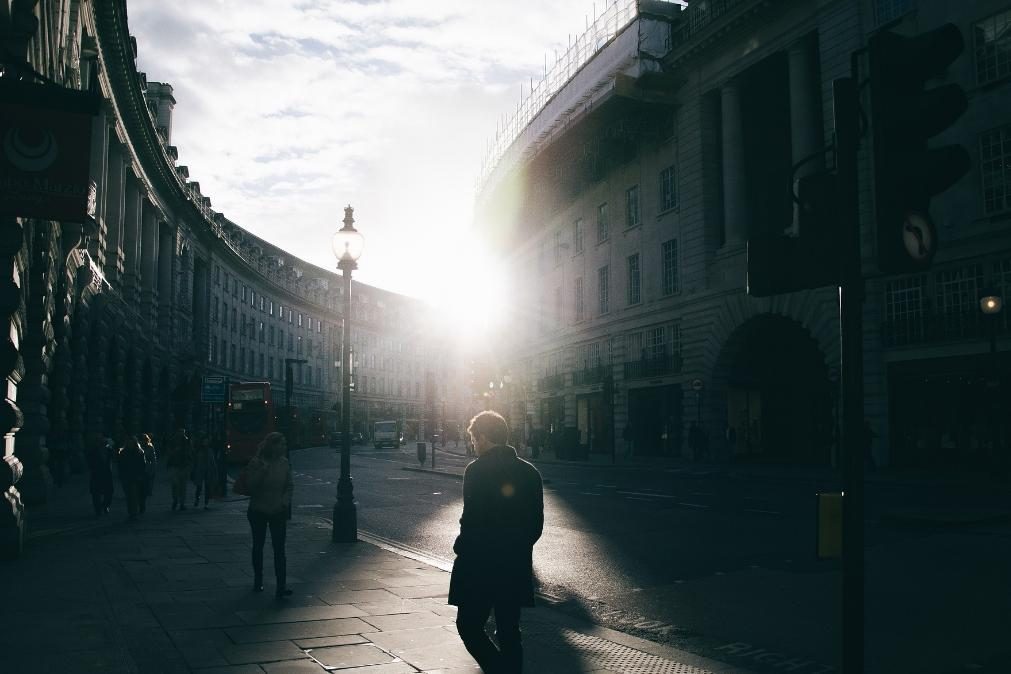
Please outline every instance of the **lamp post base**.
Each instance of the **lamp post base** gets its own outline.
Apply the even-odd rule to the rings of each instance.
[[[336,543],[357,542],[357,504],[352,500],[345,502],[337,501],[334,506],[332,517],[333,525],[332,538],[332,542]]]

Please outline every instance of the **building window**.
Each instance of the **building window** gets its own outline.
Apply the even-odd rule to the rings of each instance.
[[[279,304],[278,313],[279,320],[283,320],[284,318],[284,306]]]
[[[218,357],[217,364],[223,367],[225,366],[225,362],[227,355],[227,346],[226,341],[222,339],[220,342],[220,347],[218,353]]]
[[[265,342],[265,326],[263,321],[259,321],[258,331],[259,339],[260,344]]]
[[[598,205],[597,210],[597,242],[601,243],[609,239],[609,212],[608,203],[605,202]]]
[[[287,348],[288,351],[291,352],[294,350],[294,338],[293,334],[289,332],[287,336],[288,337]]]
[[[297,323],[299,328],[303,328],[303,314],[299,312],[298,317],[298,321]]]
[[[635,254],[627,257],[627,278],[628,284],[627,291],[627,300],[629,305],[633,305],[638,304],[641,300],[641,282],[640,273],[639,254]]]
[[[235,344],[230,344],[230,369],[235,370],[236,368],[236,348]]]
[[[265,357],[263,353],[259,353],[259,376],[263,377],[266,376],[265,367]]]
[[[557,266],[561,261],[562,239],[562,235],[561,231],[556,231],[554,234],[554,261]]]
[[[886,23],[898,18],[911,9],[914,0],[875,0],[875,11],[877,23],[880,24]]]
[[[580,218],[573,223],[573,254],[578,254],[583,252],[583,220]]]
[[[977,80],[979,84],[991,82],[1005,77],[1011,74],[1011,8],[976,23],[973,30]]]
[[[221,270],[219,265],[215,263],[214,268],[214,281],[215,285],[220,286],[221,284]]]
[[[275,328],[274,326],[270,326],[269,331],[269,345],[274,347],[275,343]]]
[[[980,135],[980,164],[983,192],[983,209],[985,213],[995,213],[1011,208],[1011,125],[1006,125]]]
[[[885,327],[886,342],[892,345],[899,345],[922,341],[925,335],[924,311],[925,307],[925,276],[915,276],[889,281],[886,286],[885,307]]]
[[[219,309],[220,299],[217,297],[215,297],[213,307],[211,321],[212,319],[212,323],[217,324],[219,320]]]
[[[584,320],[585,314],[584,289],[583,277],[575,278],[575,286],[574,290],[575,294],[575,318],[576,322]]]
[[[232,292],[233,298],[238,299],[238,289],[239,285],[237,279],[233,278],[232,281]]]
[[[259,298],[259,310],[264,313],[265,305],[265,300],[262,294]]]
[[[272,379],[275,377],[274,370],[274,359],[271,355],[268,359],[268,370],[267,377]]]
[[[598,312],[602,315],[608,313],[609,309],[609,266],[606,265],[598,269]]]
[[[677,207],[675,176],[675,169],[673,165],[661,170],[658,177],[659,197],[659,208],[660,212],[671,210]]]
[[[636,226],[640,223],[639,208],[639,185],[634,185],[626,191],[626,197],[625,201],[626,211],[626,227],[629,228]]]
[[[677,259],[677,239],[672,239],[663,243],[661,252],[662,264],[662,288],[664,296],[669,296],[679,291],[679,285]]]
[[[270,300],[269,303],[269,314],[270,316],[274,316],[274,304],[272,300]]]
[[[233,333],[237,331],[238,318],[237,309],[232,306],[231,319],[232,322],[231,329]]]
[[[980,315],[978,302],[980,291],[984,281],[982,265],[977,264],[955,269],[938,271],[935,275],[935,292],[934,305],[939,313],[941,323],[938,327],[941,335],[950,338],[958,338],[970,336],[975,334]]]

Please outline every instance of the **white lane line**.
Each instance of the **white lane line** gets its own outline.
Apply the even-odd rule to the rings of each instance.
[[[678,497],[671,495],[652,492],[639,492],[627,491],[619,490],[617,493],[624,496],[627,495],[644,496],[652,498],[660,498],[673,499]]]
[[[597,496],[601,496],[601,494],[596,492],[590,492],[580,491],[582,492],[577,492],[578,494],[585,495]]]
[[[701,504],[697,504],[684,502],[678,502],[677,506],[678,505],[698,509],[710,509],[710,506]]]

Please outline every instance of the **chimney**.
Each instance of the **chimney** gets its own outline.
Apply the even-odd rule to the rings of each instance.
[[[172,85],[151,81],[147,81],[147,99],[155,103],[156,128],[164,129],[163,137],[165,144],[171,145],[171,122],[173,109],[176,102],[172,94],[173,90]]]

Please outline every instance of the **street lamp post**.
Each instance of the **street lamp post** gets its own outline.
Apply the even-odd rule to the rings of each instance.
[[[996,354],[996,330],[998,318],[1002,309],[1003,299],[993,288],[983,290],[979,300],[980,309],[985,316],[988,323],[989,341],[989,374],[986,383],[991,395],[991,442],[992,460],[1003,463],[1003,459],[998,448],[999,442],[998,414],[994,407],[999,404],[998,390],[999,382]]]
[[[351,404],[350,377],[351,274],[357,267],[357,261],[361,254],[364,242],[362,235],[354,229],[353,209],[349,204],[345,209],[344,226],[334,234],[332,242],[333,251],[338,261],[338,269],[342,271],[344,290],[344,308],[341,356],[342,368],[342,403],[341,407],[342,429],[340,473],[337,488],[337,496],[333,511],[332,542],[353,542],[357,540],[357,508],[354,498],[352,480],[350,474],[350,408]]]

